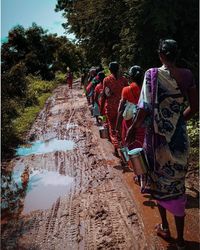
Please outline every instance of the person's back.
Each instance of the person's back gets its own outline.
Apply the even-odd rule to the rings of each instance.
[[[129,150],[143,146],[144,136],[144,128],[138,128],[135,132],[134,136],[131,142],[127,144],[125,142],[126,135],[128,128],[132,125],[132,121],[135,115],[136,115],[137,105],[139,98],[141,90],[142,83],[143,77],[143,71],[140,66],[136,65],[135,65],[130,68],[129,73],[130,85],[126,87],[123,88],[121,96],[120,104],[118,110],[118,117],[117,121],[116,128],[119,132],[119,134],[121,130],[121,134],[122,144],[125,145],[125,144],[128,146]]]
[[[133,104],[137,104],[138,102],[141,90],[141,88],[135,83],[137,82],[131,82],[129,86],[123,88],[122,93],[122,95],[123,99]]]
[[[98,78],[100,82],[96,85],[95,90],[95,94],[94,99],[98,104],[100,108],[101,99],[103,92],[103,80],[105,79],[105,75],[104,72],[99,72],[98,74]]]
[[[185,244],[183,235],[184,231],[184,223],[186,199],[185,190],[185,178],[188,160],[189,146],[186,126],[186,122],[194,115],[197,110],[197,93],[192,74],[189,70],[176,67],[175,63],[178,52],[177,41],[170,39],[160,41],[158,52],[163,67],[150,69],[146,71],[142,89],[139,101],[139,111],[137,117],[128,132],[127,141],[131,136],[135,129],[139,127],[149,118],[147,127],[147,131],[145,139],[145,149],[150,167],[149,172],[153,184],[151,187],[151,195],[157,200],[157,204],[161,219],[161,223],[156,226],[156,234],[166,239],[170,238],[170,233],[169,226],[166,214],[166,209],[174,215],[177,232],[177,249],[185,249]],[[185,108],[184,98],[187,97],[189,105]]]
[[[119,101],[120,103],[121,93],[123,88],[128,85],[127,79],[123,76],[119,76],[119,64],[116,62],[111,62],[109,65],[109,69],[111,73],[111,75],[110,75],[104,79],[103,84],[103,91],[100,114],[101,113],[102,115],[103,111],[105,105],[105,111],[108,122],[110,138],[113,145],[114,145],[116,154],[117,156],[117,148],[119,147],[118,136],[115,129],[117,120],[118,109]]]
[[[67,83],[70,89],[71,88],[72,90],[73,78],[73,74],[70,69],[69,71],[68,69],[67,76]]]
[[[111,74],[105,78],[103,83],[104,89],[106,95],[106,99],[105,108],[107,113],[113,112],[111,113],[117,112],[118,106],[121,98],[121,94],[124,87],[128,85],[127,80],[124,76],[119,76],[119,77],[114,73],[111,72]]]

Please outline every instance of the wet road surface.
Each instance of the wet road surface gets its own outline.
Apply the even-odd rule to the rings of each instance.
[[[133,181],[133,173],[121,166],[120,160],[113,155],[113,146],[105,139],[100,139],[98,129],[89,111],[86,99],[82,94],[83,90],[76,88],[69,90],[67,86],[62,85],[55,90],[38,116],[27,136],[27,145],[17,149],[17,154],[15,158],[6,164],[5,168],[12,170],[12,176],[3,178],[4,192],[2,199],[3,207],[1,245],[3,249],[35,249],[40,250],[91,249],[153,249],[175,249],[173,244],[164,242],[154,234],[153,227],[156,223],[160,223],[155,203],[146,195],[141,195],[138,187]],[[193,206],[187,209],[186,226],[186,239],[190,240],[188,249],[199,249],[198,214],[199,209],[195,201]],[[172,227],[172,236],[175,237],[175,229]]]

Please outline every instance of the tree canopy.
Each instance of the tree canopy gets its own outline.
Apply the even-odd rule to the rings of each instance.
[[[25,65],[28,74],[39,75],[44,79],[49,80],[54,78],[54,74],[57,69],[61,70],[65,72],[67,67],[71,67],[73,71],[76,70],[80,67],[81,59],[81,54],[74,44],[69,41],[66,37],[57,37],[57,34],[47,34],[47,31],[33,23],[31,28],[25,29],[19,25],[15,27],[9,32],[8,37],[8,42],[2,44],[2,72],[8,71],[14,66],[19,63],[23,63]]]
[[[103,59],[107,61],[114,60],[118,60],[126,67],[137,63],[145,69],[151,67],[159,65],[157,50],[159,39],[164,38],[172,38],[177,40],[181,51],[179,63],[183,66],[186,66],[193,71],[197,80],[198,76],[198,0],[167,0],[163,1],[157,0],[123,0],[119,1],[115,0],[57,0],[56,11],[63,11],[66,18],[66,23],[62,25],[70,32],[74,33],[82,46],[86,51],[87,58],[92,65]]]

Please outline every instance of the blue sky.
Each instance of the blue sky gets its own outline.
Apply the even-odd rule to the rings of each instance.
[[[38,25],[43,27],[44,29],[48,29],[49,33],[56,33],[60,36],[61,35],[66,35],[64,30],[61,24],[65,22],[65,20],[62,16],[62,12],[56,12],[54,11],[57,1],[58,0],[1,0],[1,40],[8,36],[8,33],[11,28],[19,24],[26,28],[30,27],[34,21]],[[74,35],[67,35],[68,38],[74,38]]]

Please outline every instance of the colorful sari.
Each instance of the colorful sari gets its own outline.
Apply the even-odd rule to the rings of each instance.
[[[145,122],[146,123],[147,131],[145,138],[144,146],[150,166],[150,176],[153,182],[152,189],[152,193],[153,197],[160,201],[161,205],[173,213],[178,216],[183,216],[186,199],[184,199],[185,189],[185,177],[187,169],[187,164],[189,148],[189,143],[186,128],[186,123],[184,120],[182,112],[184,101],[184,97],[180,88],[176,81],[170,76],[170,72],[166,67],[162,66],[161,68],[155,69],[151,69],[146,72],[138,106],[139,108],[144,109],[148,112]],[[175,211],[177,206],[182,206],[182,209],[178,209],[179,213],[178,215]],[[171,202],[172,199],[176,202]]]

